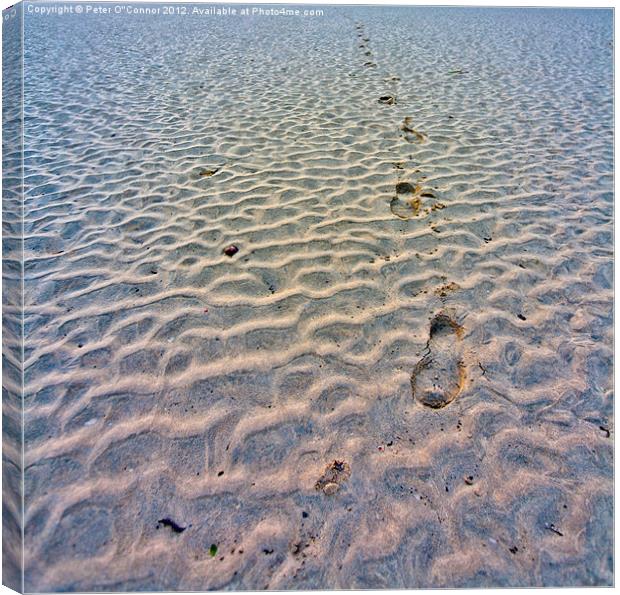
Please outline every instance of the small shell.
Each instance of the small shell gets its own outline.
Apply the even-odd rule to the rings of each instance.
[[[339,485],[336,483],[331,482],[326,484],[323,488],[324,493],[329,496],[335,494],[339,489]]]

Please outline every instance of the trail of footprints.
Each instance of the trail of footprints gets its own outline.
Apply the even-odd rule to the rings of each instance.
[[[360,42],[359,47],[362,51],[366,59],[364,66],[368,68],[376,68],[376,63],[372,59],[372,52],[369,47],[368,44],[370,40],[365,33],[363,24],[359,23],[356,24],[357,36]]]
[[[438,409],[450,404],[462,391],[466,377],[466,367],[462,353],[461,341],[464,329],[447,312],[439,312],[431,321],[425,354],[414,367],[411,376],[412,395],[415,400],[428,407]],[[424,186],[425,176],[421,176],[413,183],[403,180],[406,176],[406,162],[397,161],[393,164],[397,174],[398,181],[395,186],[395,194],[390,201],[389,207],[392,214],[403,220],[410,220],[442,209],[446,206],[436,200],[436,196],[432,189]],[[400,135],[408,144],[422,144],[427,142],[428,136],[415,128],[412,117],[406,115],[399,128]],[[356,30],[360,42],[359,47],[370,61],[364,63],[365,67],[377,68],[368,44],[370,40],[362,23],[356,23]],[[381,105],[392,106],[397,104],[397,95],[395,91],[381,95],[378,100]],[[396,76],[388,76],[384,82],[396,84],[401,80]]]

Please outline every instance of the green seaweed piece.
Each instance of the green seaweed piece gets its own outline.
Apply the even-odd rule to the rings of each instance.
[[[216,544],[211,544],[209,551],[209,553],[211,557],[215,557],[218,549]]]

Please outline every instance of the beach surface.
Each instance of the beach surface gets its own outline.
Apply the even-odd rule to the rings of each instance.
[[[321,7],[324,16],[25,15],[25,505],[26,591],[299,589],[610,585],[613,581],[613,23],[612,10]]]

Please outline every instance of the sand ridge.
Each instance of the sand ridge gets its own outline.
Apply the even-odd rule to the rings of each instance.
[[[610,584],[612,577],[612,164],[611,19],[605,11],[331,8],[329,19],[317,20],[183,20],[173,32],[154,17],[29,21],[26,91],[26,506],[27,590],[165,590],[509,586]],[[431,328],[442,312],[462,328],[458,393],[442,408],[427,407],[412,395],[412,373],[427,351],[452,355],[451,345],[432,345]]]

